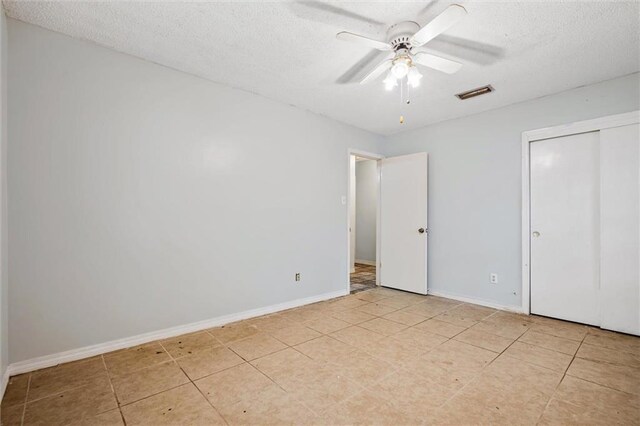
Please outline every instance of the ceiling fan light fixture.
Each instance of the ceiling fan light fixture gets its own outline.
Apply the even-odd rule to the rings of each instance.
[[[465,8],[454,3],[428,23],[421,27],[418,23],[411,21],[398,22],[387,29],[387,41],[382,41],[345,31],[340,32],[335,36],[340,40],[354,42],[367,47],[383,51],[389,51],[394,54],[379,64],[362,79],[359,83],[364,84],[376,79],[388,69],[393,76],[404,83],[403,79],[407,77],[409,87],[417,87],[420,83],[420,74],[414,74],[409,80],[408,73],[415,64],[431,68],[448,74],[452,74],[458,71],[463,64],[452,60],[416,50],[444,32],[461,20],[467,13]],[[392,83],[385,83],[388,89],[393,88]]]
[[[409,85],[413,88],[415,88],[419,87],[420,83],[421,80],[423,76],[415,66],[411,66],[407,74],[407,81]]]
[[[393,88],[397,86],[397,80],[392,73],[393,72],[389,72],[383,82],[387,91],[391,91]]]
[[[396,79],[400,79],[404,78],[407,74],[409,70],[409,63],[408,59],[403,58],[395,61],[391,69],[391,72]]]

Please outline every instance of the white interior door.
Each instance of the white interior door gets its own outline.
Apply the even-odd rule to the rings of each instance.
[[[427,209],[428,157],[426,152],[402,156],[386,158],[381,161],[380,189],[380,285],[421,294],[427,294]]]
[[[599,326],[600,319],[599,302],[599,269],[600,265],[599,240],[599,132],[591,132],[532,142],[530,146],[530,180],[531,236],[530,240],[531,270],[531,313]]]
[[[350,263],[350,273],[355,273],[356,234],[356,157],[352,154],[350,157],[350,165],[349,170],[350,176],[349,199],[349,239],[350,243],[349,247]]]

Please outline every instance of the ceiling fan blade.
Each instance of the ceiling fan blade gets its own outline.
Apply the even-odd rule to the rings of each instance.
[[[455,4],[450,6],[443,12],[419,30],[410,40],[411,43],[415,48],[423,45],[448,29],[455,24],[467,14],[466,8]]]
[[[393,62],[393,58],[388,58],[379,64],[361,80],[360,84],[365,84],[369,82],[374,80],[387,70],[391,68]]]
[[[335,81],[338,84],[347,84],[357,82],[359,82],[366,71],[371,69],[373,65],[377,64],[388,56],[388,53],[375,50],[370,50],[367,54],[354,64]]]
[[[476,40],[467,39],[444,34],[428,43],[429,51],[436,53],[440,52],[448,56],[453,57],[466,63],[473,63],[483,65],[493,64],[499,59],[504,57],[505,51],[503,47],[498,46]]]
[[[412,61],[421,65],[443,72],[448,74],[452,74],[458,71],[462,66],[462,64],[458,62],[440,57],[435,55],[423,52],[419,52],[413,55]]]
[[[392,50],[392,46],[389,43],[383,42],[359,35],[344,31],[337,34],[336,38],[343,41],[354,42],[372,48],[385,51],[389,51]]]
[[[330,2],[314,0],[308,1],[300,1],[288,2],[288,5],[294,14],[302,18],[325,23],[333,26],[342,27],[345,25],[353,25],[365,28],[378,27],[385,27],[384,22],[379,21],[364,15],[334,5],[339,2]]]

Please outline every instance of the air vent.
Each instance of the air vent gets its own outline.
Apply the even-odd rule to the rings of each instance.
[[[465,100],[471,98],[489,93],[495,91],[495,89],[490,85],[489,85],[481,87],[461,93],[454,95],[457,97],[461,100]]]

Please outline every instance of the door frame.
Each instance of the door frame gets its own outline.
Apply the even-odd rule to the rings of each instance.
[[[376,161],[377,192],[376,215],[376,259],[375,263],[376,271],[376,286],[380,285],[379,279],[380,279],[379,269],[380,261],[380,249],[381,245],[380,232],[380,228],[381,224],[380,219],[380,174],[381,168],[380,161],[386,157],[378,154],[350,148],[347,151],[347,198],[346,209],[347,225],[346,229],[347,251],[347,263],[346,286],[347,294],[350,294],[350,259],[351,247],[350,234],[349,230],[351,226],[350,210],[351,208],[351,198],[349,195],[351,184],[351,155]]]
[[[530,274],[530,245],[531,241],[530,226],[530,143],[546,139],[550,139],[582,133],[591,132],[609,128],[618,127],[640,123],[640,111],[631,111],[631,112],[607,116],[598,118],[545,128],[522,132],[522,147],[521,151],[522,165],[522,220],[521,224],[522,258],[522,313],[530,315],[530,293],[531,289]]]

